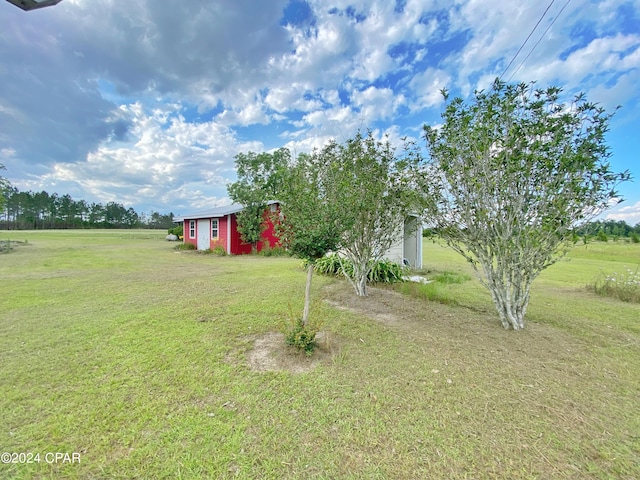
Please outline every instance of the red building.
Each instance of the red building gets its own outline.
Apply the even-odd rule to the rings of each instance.
[[[199,250],[213,249],[221,245],[228,254],[251,254],[252,244],[243,243],[237,228],[236,214],[244,208],[238,204],[234,204],[186,215],[174,216],[174,222],[183,223],[183,243],[191,243]],[[280,242],[275,234],[273,224],[271,220],[271,214],[278,211],[279,205],[276,201],[268,203],[264,215],[265,228],[256,249],[260,251],[264,248],[276,247]]]

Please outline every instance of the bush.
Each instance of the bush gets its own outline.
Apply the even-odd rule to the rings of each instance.
[[[311,355],[317,346],[315,338],[321,327],[321,323],[317,321],[312,320],[306,325],[302,324],[302,319],[294,316],[291,308],[289,305],[289,317],[284,323],[283,328],[286,344],[296,348],[298,351],[303,352],[307,355]]]
[[[368,282],[373,283],[389,283],[402,282],[405,272],[405,268],[394,262],[387,260],[381,260],[374,263],[368,275]]]
[[[626,267],[626,272],[619,274],[615,272],[609,275],[600,274],[592,284],[587,287],[599,295],[612,297],[627,302],[640,303],[640,266],[634,271]]]
[[[635,232],[631,232],[630,238],[632,243],[636,243],[634,244],[640,243],[640,236]]]
[[[341,269],[340,260],[337,254],[331,254],[320,258],[315,261],[314,266],[315,271],[320,274],[327,275],[341,275]],[[346,266],[344,267],[348,269],[349,263],[346,259],[342,259]],[[305,270],[307,266],[308,266],[305,262]]]
[[[173,234],[179,237],[182,237],[183,235],[183,226],[182,224],[175,227],[171,228],[168,229],[168,234]]]
[[[608,242],[608,237],[604,231],[602,230],[600,230],[597,234],[596,239],[599,241]]]
[[[188,243],[185,242],[177,245],[173,248],[176,250],[196,250],[196,246],[194,244]]]
[[[216,245],[214,248],[209,250],[209,252],[215,255],[220,256],[226,256],[227,254],[226,250],[225,249],[222,245]]]
[[[368,275],[367,281],[370,283],[388,283],[401,282],[405,273],[405,268],[400,265],[388,260],[380,260],[373,263],[372,267]],[[336,254],[331,254],[316,260],[314,267],[315,271],[320,274],[338,276],[342,275],[341,265],[341,261],[347,275],[351,276],[353,272],[353,265],[347,258],[341,258]],[[307,265],[305,261],[305,269]]]

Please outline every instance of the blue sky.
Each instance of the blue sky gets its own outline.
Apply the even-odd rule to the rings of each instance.
[[[500,76],[551,2],[459,1],[193,0],[185,2],[166,0],[65,0],[56,6],[26,13],[7,2],[0,2],[0,162],[8,168],[3,174],[19,189],[72,194],[73,198],[99,202],[115,201],[142,212],[181,213],[229,203],[225,185],[235,180],[233,157],[240,152],[269,150],[285,146],[299,154],[332,140],[344,141],[360,129],[372,128],[379,137],[387,133],[395,144],[405,135],[420,141],[422,124],[438,125],[443,105],[439,90],[446,86],[452,94],[467,97]],[[561,86],[569,96],[582,91],[609,110],[622,106],[612,121],[608,138],[614,170],[630,170],[637,181],[619,187],[626,201],[603,216],[640,223],[640,1],[555,0],[524,48],[506,71],[502,79]]]

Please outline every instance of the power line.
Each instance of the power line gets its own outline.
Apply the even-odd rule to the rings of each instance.
[[[516,53],[502,73],[499,77],[501,79],[502,77],[510,67],[524,47],[528,41],[539,25],[546,15],[550,8],[553,4],[555,0],[551,0],[551,3],[547,7],[538,21],[525,40]]]
[[[570,2],[572,0],[567,0],[567,1],[560,11],[548,26],[545,30],[542,35],[524,59],[510,76],[509,83],[513,77],[523,65],[527,60],[544,37],[546,34],[556,21]]]

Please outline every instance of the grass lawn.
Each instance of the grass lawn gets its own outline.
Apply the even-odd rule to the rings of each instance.
[[[471,279],[441,287],[449,305],[397,293],[402,287],[380,290],[361,302],[361,310],[337,307],[334,290],[345,299],[349,286],[338,280],[315,275],[313,314],[321,318],[332,344],[331,357],[307,373],[252,370],[247,360],[257,338],[278,329],[290,306],[301,313],[305,278],[299,260],[288,258],[226,257],[174,251],[162,231],[82,231],[0,232],[0,240],[26,241],[0,257],[0,452],[32,453],[32,463],[0,463],[0,479],[37,479],[358,478],[528,479],[541,478],[640,478],[640,306],[594,295],[584,288],[599,272],[640,265],[640,245],[609,243],[575,247],[568,259],[551,267],[535,282],[524,332],[504,331],[485,292],[462,259],[438,245],[425,241],[424,260],[427,270],[468,273]],[[383,315],[367,315],[375,302],[393,313],[393,321],[382,321]],[[70,464],[47,453],[69,453]]]

